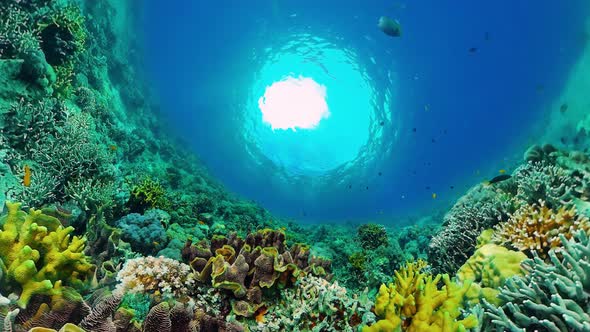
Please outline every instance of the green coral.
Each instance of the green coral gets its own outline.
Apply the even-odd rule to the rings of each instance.
[[[4,290],[15,291],[17,287],[21,290],[18,302],[19,306],[25,307],[33,295],[39,294],[52,295],[60,294],[62,285],[67,285],[82,289],[92,272],[93,268],[83,251],[85,247],[85,239],[76,236],[70,237],[75,228],[71,227],[64,228],[58,219],[44,214],[38,210],[31,209],[29,213],[20,210],[20,204],[7,202],[8,213],[0,219],[3,229],[0,233],[0,261],[6,280],[0,288]]]
[[[166,195],[166,191],[159,181],[154,180],[149,177],[145,177],[140,183],[134,186],[131,192],[131,196],[128,203],[131,212],[142,213],[151,208],[166,210],[170,207],[170,202]]]
[[[361,247],[367,250],[373,250],[381,246],[387,246],[389,242],[387,233],[384,226],[372,223],[368,223],[360,226],[357,231],[357,237],[360,243],[361,243]]]
[[[366,266],[366,257],[364,253],[360,252],[355,252],[349,256],[349,263],[356,269],[361,271],[365,270]]]

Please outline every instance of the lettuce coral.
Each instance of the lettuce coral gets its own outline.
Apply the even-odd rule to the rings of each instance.
[[[310,249],[306,246],[297,244],[287,250],[285,243],[285,234],[280,231],[266,229],[248,235],[245,240],[239,237],[235,233],[226,238],[222,236],[214,236],[209,245],[204,242],[193,245],[189,239],[182,252],[183,259],[190,264],[196,273],[197,279],[202,282],[210,283],[213,287],[230,291],[237,300],[232,303],[234,314],[250,317],[262,304],[263,289],[282,287],[293,284],[299,276],[309,273],[316,275],[329,277],[330,262],[310,256]]]
[[[18,305],[24,308],[34,294],[56,295],[60,293],[62,284],[82,288],[92,273],[94,268],[83,251],[85,247],[86,238],[72,237],[73,227],[63,227],[58,219],[44,214],[40,210],[31,209],[29,213],[20,210],[20,203],[6,202],[8,213],[0,219],[0,224],[4,227],[0,232],[0,261],[6,280],[2,282],[0,289],[14,291],[16,287],[21,289]]]
[[[401,330],[406,331],[457,331],[475,327],[479,323],[473,314],[463,318],[461,310],[465,304],[465,296],[471,285],[470,281],[460,284],[452,282],[447,274],[434,276],[424,271],[427,263],[419,261],[408,264],[400,270],[395,272],[395,282],[387,286],[383,284],[380,288],[376,300],[374,312],[381,318],[375,325],[363,327],[363,332],[380,332]],[[441,280],[444,285],[440,290],[437,286]]]

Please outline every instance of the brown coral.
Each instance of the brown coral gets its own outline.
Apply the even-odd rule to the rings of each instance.
[[[229,290],[238,301],[233,304],[234,312],[239,315],[251,316],[262,303],[262,289],[271,288],[278,285],[285,286],[292,285],[299,276],[309,273],[329,277],[330,267],[330,262],[319,258],[310,257],[309,247],[298,244],[287,250],[285,243],[285,234],[280,231],[266,229],[248,235],[245,240],[233,234],[228,237],[215,236],[209,245],[203,241],[193,246],[189,240],[182,252],[184,260],[189,263],[194,270],[198,281],[211,283],[215,288]]]
[[[550,249],[555,249],[559,250],[561,243],[559,236],[562,233],[568,240],[579,230],[589,231],[590,225],[588,218],[577,214],[575,207],[569,208],[562,206],[559,210],[555,211],[547,207],[544,201],[539,201],[539,204],[527,205],[522,206],[515,214],[511,216],[510,220],[497,226],[492,237],[492,241],[499,244],[505,245],[524,252],[530,257],[534,251],[542,258],[546,258]]]

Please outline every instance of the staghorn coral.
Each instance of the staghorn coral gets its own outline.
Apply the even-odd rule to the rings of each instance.
[[[555,211],[546,206],[545,201],[539,201],[538,204],[522,206],[507,222],[497,225],[493,234],[492,239],[495,243],[501,244],[524,252],[530,256],[532,256],[533,251],[543,259],[547,257],[549,250],[559,248],[561,244],[560,235],[562,235],[569,239],[579,230],[590,231],[590,223],[587,217],[577,215],[575,207],[569,208],[562,206],[559,210]]]
[[[509,279],[501,290],[499,297],[504,304],[498,307],[484,301],[486,315],[491,323],[498,329],[514,331],[590,331],[590,241],[586,232],[580,231],[573,238],[568,240],[564,235],[559,235],[564,249],[558,254],[554,249],[549,252],[550,262],[546,262],[538,257],[526,260],[523,265],[527,275]]]
[[[285,233],[267,229],[249,235],[245,240],[232,233],[229,238],[214,236],[209,246],[204,241],[192,247],[192,241],[188,240],[182,253],[183,259],[188,262],[195,271],[198,280],[205,283],[210,283],[216,288],[229,290],[237,300],[232,305],[235,314],[248,317],[254,314],[262,305],[262,289],[290,286],[300,276],[306,273],[324,276],[329,272],[330,265],[328,261],[309,256],[309,247],[297,244],[287,250],[285,244]]]
[[[129,293],[146,293],[166,297],[180,297],[188,294],[195,281],[191,272],[190,266],[174,260],[160,256],[160,257],[142,257],[128,260],[118,274],[116,279],[120,282],[116,288],[116,294]]]
[[[380,286],[375,305],[375,312],[381,319],[371,326],[363,326],[363,332],[400,330],[405,331],[455,331],[467,329],[477,326],[477,319],[472,315],[463,318],[461,310],[465,304],[465,296],[472,283],[468,281],[462,284],[458,284],[451,281],[448,275],[432,275],[423,271],[426,266],[425,262],[420,260],[408,264],[400,270],[395,272],[395,282],[388,286],[384,284]],[[444,285],[440,290],[438,285],[441,281]]]
[[[44,214],[40,211],[31,209],[29,213],[20,210],[20,204],[7,202],[8,213],[0,219],[3,229],[0,233],[0,260],[5,270],[6,282],[2,282],[2,290],[20,290],[19,306],[24,308],[34,294],[55,295],[61,294],[61,284],[82,288],[95,268],[90,263],[84,253],[85,239],[76,236],[71,237],[74,227],[64,228],[56,218]]]
[[[544,161],[524,164],[516,169],[513,177],[518,189],[515,198],[519,205],[534,204],[540,200],[544,200],[550,208],[556,208],[561,205],[568,204],[574,196],[574,188],[580,184],[571,176],[571,172],[555,164]]]
[[[337,282],[332,283],[322,278],[308,275],[298,280],[295,287],[283,290],[279,299],[275,305],[269,306],[268,311],[257,318],[258,324],[249,326],[251,331],[308,331],[312,330],[323,331],[356,331],[359,325],[373,323],[375,318],[371,310],[373,303],[368,297],[366,291],[357,296],[350,296],[347,292],[346,288],[339,286]]]

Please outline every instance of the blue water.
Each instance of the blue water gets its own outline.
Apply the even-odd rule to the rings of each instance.
[[[501,168],[509,170],[519,161],[526,146],[533,143],[552,103],[559,94],[586,41],[583,31],[589,4],[583,0],[559,1],[455,1],[452,6],[440,1],[371,1],[371,6],[358,1],[307,0],[287,1],[274,0],[214,2],[160,1],[148,0],[145,5],[145,51],[147,55],[147,68],[173,132],[183,138],[217,177],[231,190],[257,202],[279,215],[311,220],[337,220],[357,218],[381,218],[394,221],[396,216],[415,215],[446,207],[470,186],[496,175]],[[368,119],[366,125],[360,120],[342,122],[339,132],[328,137],[315,133],[276,133],[277,140],[273,141],[273,132],[256,123],[261,117],[256,101],[283,67],[285,74],[310,76],[326,86],[331,112],[349,119]],[[401,38],[390,38],[377,28],[378,19],[384,14],[400,21],[403,33]],[[263,68],[286,57],[286,45],[292,46],[289,60],[271,74]],[[358,90],[344,85],[355,76],[345,71],[351,68],[359,72]],[[345,58],[331,58],[325,50],[344,50]],[[314,52],[313,63],[305,62],[305,47]],[[347,161],[333,170],[324,169],[334,160]],[[329,127],[335,120],[328,119],[320,126]],[[359,147],[351,142],[366,142]]]

